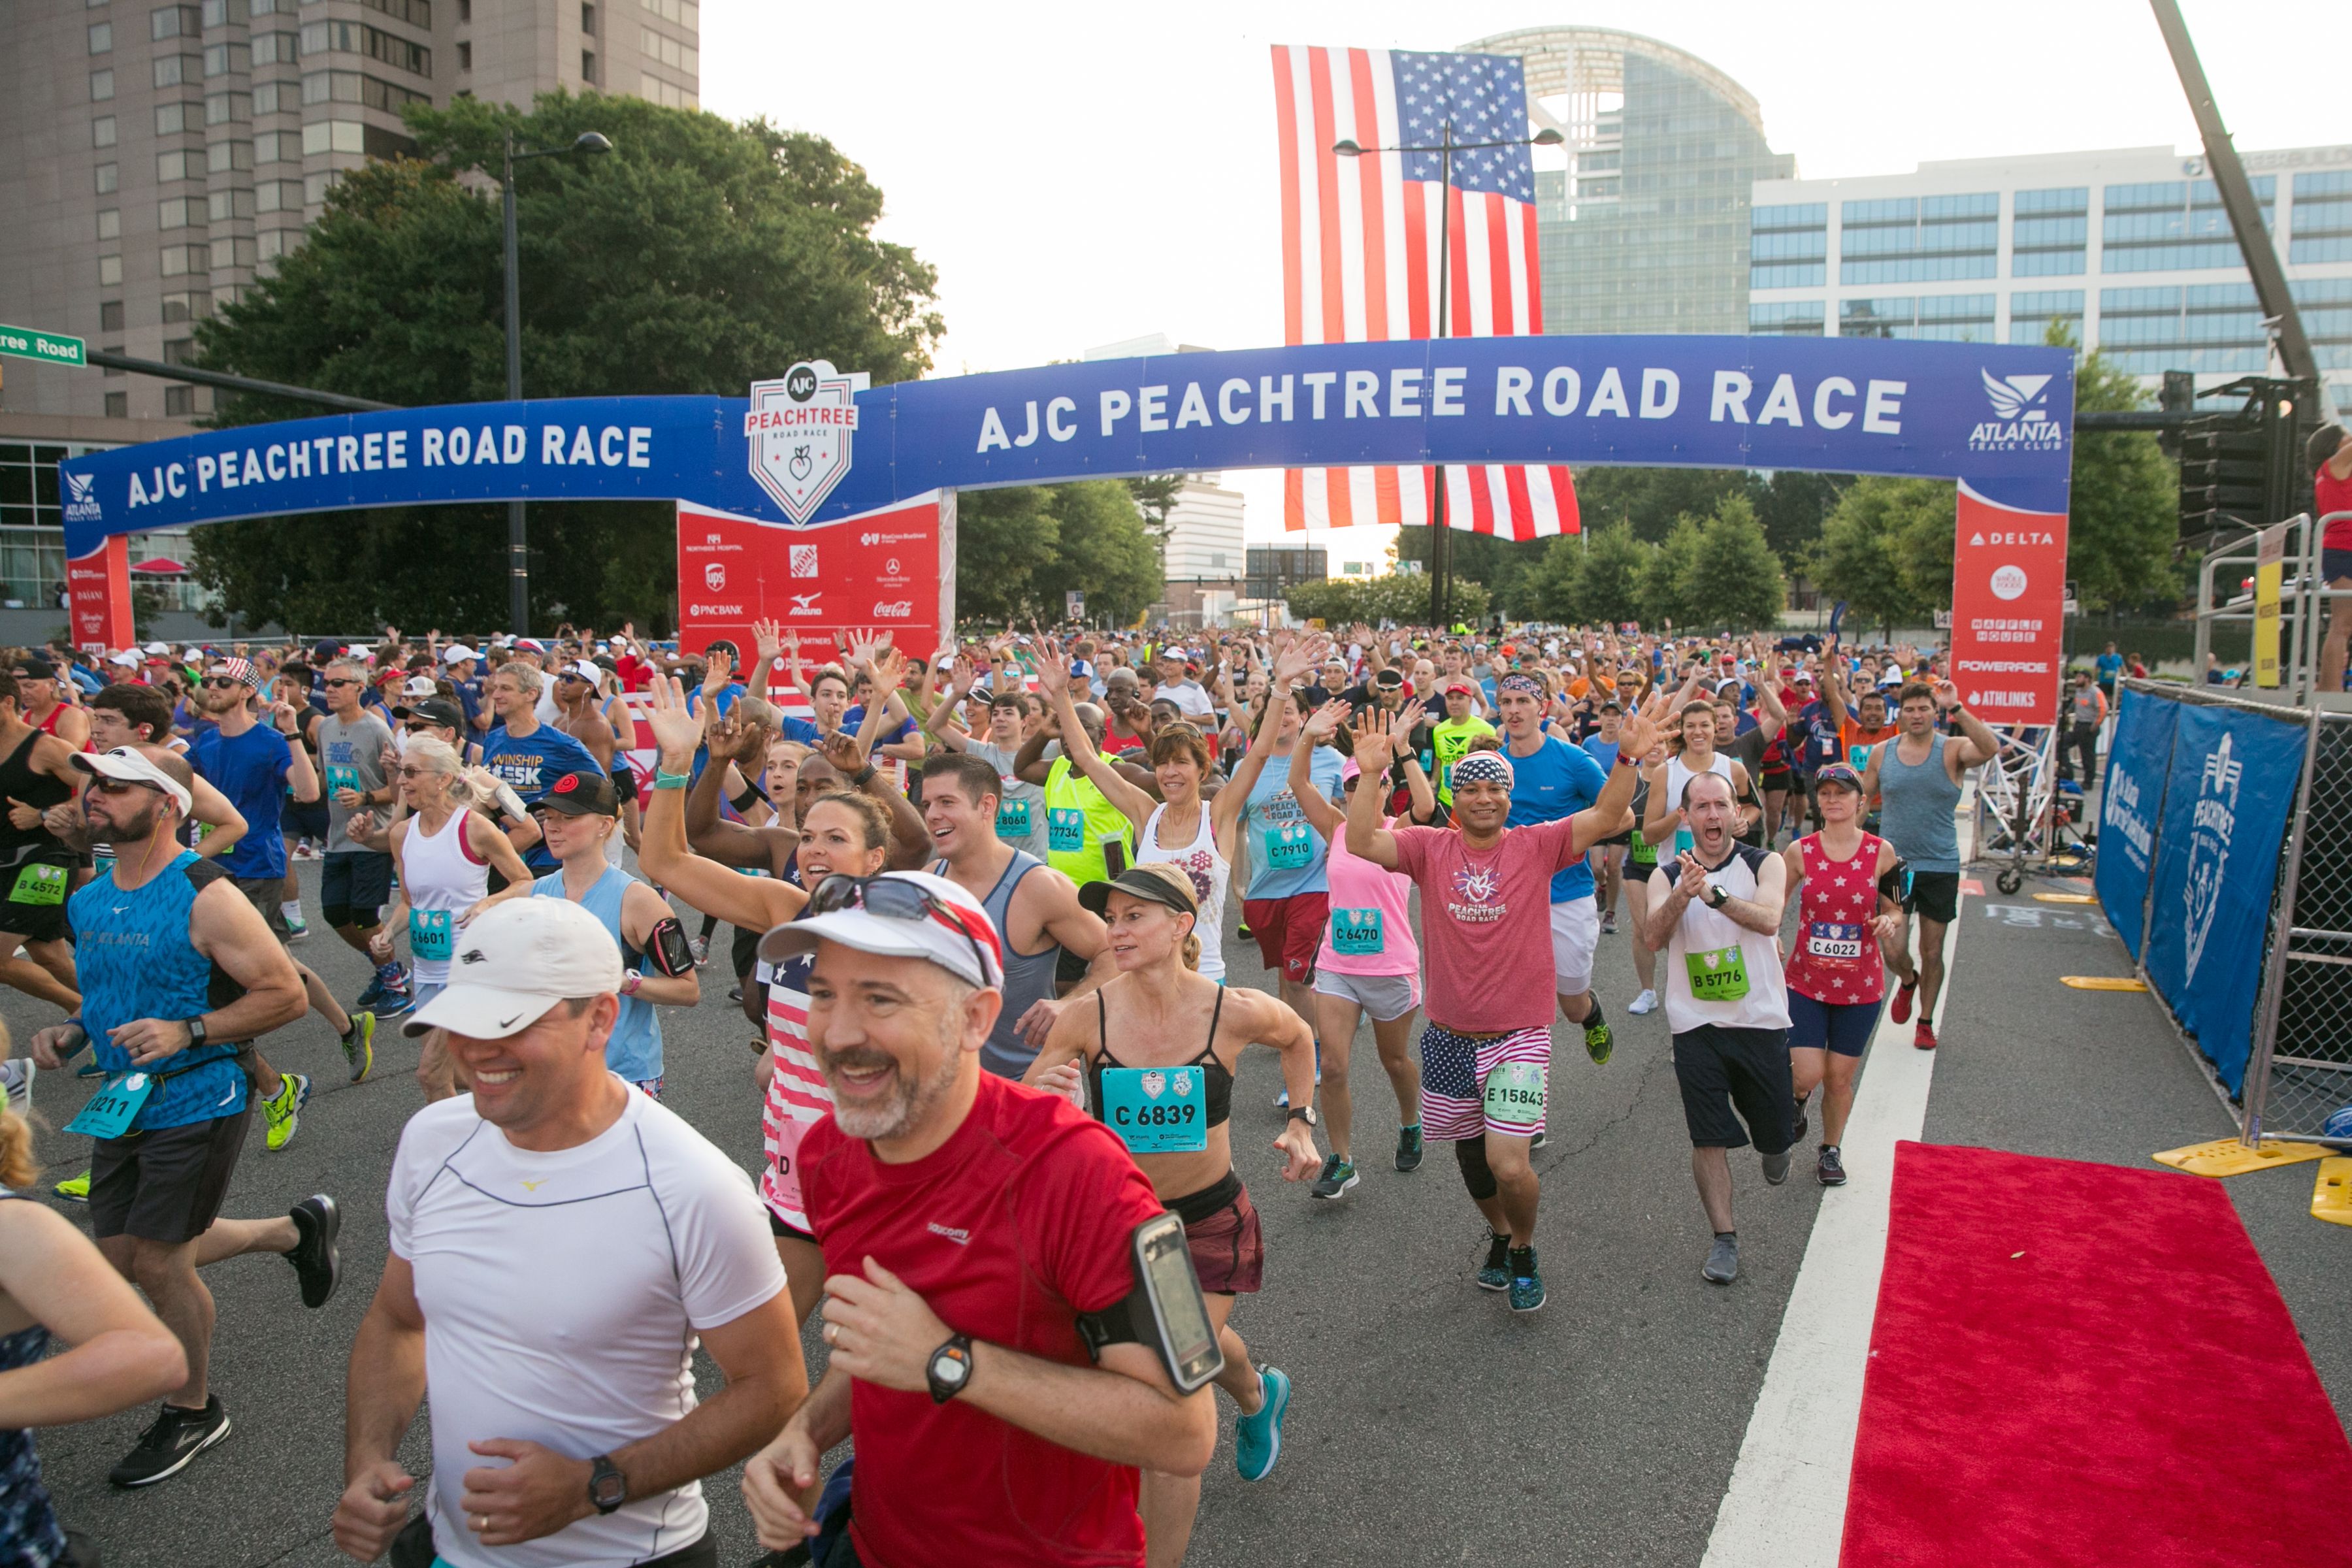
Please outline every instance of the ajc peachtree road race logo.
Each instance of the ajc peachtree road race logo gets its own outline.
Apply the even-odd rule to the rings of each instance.
[[[88,523],[102,521],[102,510],[93,492],[94,476],[68,473],[63,475],[66,483],[67,492],[63,513],[65,521],[74,523]]]
[[[744,426],[750,472],[794,523],[805,523],[851,468],[853,438],[858,422],[855,378],[838,373],[829,362],[818,361],[794,364],[781,380],[753,383]]]
[[[2232,756],[2232,735],[2225,730],[2216,749],[2205,759],[2192,818],[2186,885],[2186,979],[2193,981],[2216,916],[2229,854],[2243,765]]]
[[[1980,376],[1995,418],[1974,425],[1969,439],[1969,450],[1979,452],[2056,451],[2063,446],[2063,433],[2046,405],[2048,387],[2054,378],[2047,374],[2017,374],[2000,378],[1980,367]]]

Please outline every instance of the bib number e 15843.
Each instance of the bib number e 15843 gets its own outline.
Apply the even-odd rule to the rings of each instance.
[[[144,1070],[109,1075],[103,1084],[65,1129],[67,1132],[107,1141],[121,1137],[152,1092],[155,1080]]]
[[[1108,1068],[1101,1073],[1102,1119],[1134,1153],[1191,1152],[1206,1150],[1205,1071],[1199,1065],[1148,1068]]]
[[[1685,952],[1685,960],[1691,993],[1695,1001],[1736,1001],[1748,995],[1750,982],[1741,949],[1736,944],[1723,949]]]
[[[1548,1067],[1540,1062],[1506,1061],[1496,1064],[1486,1076],[1482,1099],[1484,1113],[1487,1119],[1504,1122],[1541,1124],[1546,1118]]]

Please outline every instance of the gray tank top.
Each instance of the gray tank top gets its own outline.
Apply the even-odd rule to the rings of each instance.
[[[1960,787],[1948,775],[1943,759],[1947,737],[1935,733],[1927,760],[1915,766],[1901,762],[1899,737],[1882,746],[1879,763],[1879,783],[1882,798],[1881,836],[1889,841],[1915,871],[1956,872],[1961,869],[1955,815],[1961,797]]]
[[[1056,995],[1056,970],[1064,949],[1053,942],[1037,953],[1023,954],[1014,948],[1010,936],[1009,911],[1011,900],[1024,877],[1045,864],[1027,853],[1014,849],[1012,858],[983,903],[1003,943],[1005,971],[1003,1007],[981,1054],[983,1068],[998,1076],[1018,1080],[1037,1054],[1023,1040],[1016,1026],[1034,1003]],[[948,874],[944,860],[932,867],[940,875]]]

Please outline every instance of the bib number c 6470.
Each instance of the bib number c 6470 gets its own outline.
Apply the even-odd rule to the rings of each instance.
[[[1685,952],[1685,963],[1694,1001],[1736,1001],[1748,995],[1750,982],[1741,949],[1736,944],[1723,949]]]
[[[1366,909],[1333,909],[1329,914],[1333,950],[1339,954],[1354,956],[1380,954],[1384,949],[1383,911],[1377,908]]]
[[[65,1129],[66,1132],[104,1140],[121,1138],[152,1091],[155,1080],[143,1070],[109,1075],[103,1084]]]
[[[1146,1068],[1108,1068],[1101,1074],[1102,1120],[1136,1154],[1201,1152],[1206,1149],[1205,1076],[1200,1066]]]

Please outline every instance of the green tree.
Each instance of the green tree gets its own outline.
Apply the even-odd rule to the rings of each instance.
[[[1892,627],[1925,624],[1933,609],[1949,605],[1957,489],[1950,481],[1873,476],[1859,479],[1842,494],[1812,553],[1813,574],[1828,596],[1847,601],[1850,611],[1864,626]]]
[[[1170,514],[1177,502],[1187,476],[1181,473],[1167,473],[1129,478],[1122,481],[1144,519],[1146,527],[1156,540],[1164,542]]]
[[[198,331],[200,364],[407,405],[492,400],[504,396],[501,225],[499,197],[463,182],[497,172],[506,131],[529,146],[563,146],[589,129],[609,135],[616,150],[604,157],[538,159],[517,168],[525,388],[531,396],[734,393],[800,359],[823,358],[885,383],[921,374],[940,331],[932,271],[908,249],[874,237],[883,197],[861,169],[820,137],[625,99],[555,92],[527,110],[467,99],[404,111],[419,155],[347,173],[300,248]],[[474,507],[373,511],[215,525],[194,536],[196,574],[244,618],[350,629],[387,618],[404,625],[494,624],[504,619],[504,509]],[[535,619],[667,624],[675,594],[674,524],[660,504],[533,506]],[[313,408],[245,395],[219,416],[226,425],[305,416]]]
[[[1554,542],[1554,555],[1571,563],[1568,578],[1569,591],[1556,618],[1584,624],[1613,624],[1642,619],[1644,572],[1657,547],[1639,540],[1629,526],[1618,524],[1594,530],[1579,540],[1563,538]]]
[[[1050,487],[1046,509],[1056,523],[1057,542],[1050,558],[1038,563],[1034,576],[1040,619],[1064,616],[1066,590],[1084,591],[1088,617],[1105,616],[1117,626],[1131,623],[1162,595],[1163,562],[1160,541],[1150,531],[1128,487],[1117,481],[1085,481]],[[959,584],[966,580],[959,550]]]
[[[1843,493],[1853,481],[1853,476],[1779,469],[1765,482],[1753,486],[1748,495],[1768,539],[1786,572],[1801,571],[1811,549]]]
[[[1704,531],[1699,519],[1686,514],[1675,521],[1662,542],[1653,547],[1643,565],[1640,599],[1643,610],[1640,618],[1646,626],[1689,628],[1697,618],[1695,601],[1702,590],[1697,580],[1705,569]]]
[[[1691,626],[1721,626],[1735,631],[1773,627],[1785,606],[1785,585],[1780,563],[1747,494],[1726,496],[1700,527],[1698,568],[1683,584],[1684,616]]]
[[[2067,575],[2085,610],[2102,611],[2177,600],[2189,587],[2173,556],[2178,531],[2178,471],[2152,432],[2125,431],[2076,432],[2069,505]],[[2132,410],[2148,405],[2147,394],[2136,378],[2095,353],[2078,358],[2074,404],[2077,412]],[[2075,339],[2063,321],[2053,321],[2044,337],[2050,346],[2076,347]]]
[[[1030,617],[1038,598],[1038,572],[1055,559],[1059,544],[1059,522],[1050,507],[1045,487],[1016,486],[960,492],[957,497],[957,608],[959,620],[1004,626]]]
[[[1628,525],[1636,538],[1652,542],[1663,542],[1680,518],[1709,516],[1726,497],[1748,493],[1758,479],[1742,470],[1672,468],[1595,468],[1580,469],[1574,475],[1583,528],[1595,531],[1614,524]]]
[[[1430,588],[1425,574],[1397,574],[1370,579],[1333,579],[1294,586],[1287,596],[1289,614],[1300,619],[1320,619],[1332,626],[1343,626],[1359,620],[1371,624],[1427,625]],[[1457,577],[1454,584],[1454,607],[1456,619],[1474,623],[1486,614],[1491,599],[1486,585]]]
[[[1549,540],[1519,541],[1454,530],[1451,538],[1452,565],[1456,584],[1472,580],[1490,586],[1490,598],[1508,615],[1524,617],[1537,614]],[[1417,526],[1400,529],[1395,548],[1398,561],[1422,563],[1426,569],[1433,530]],[[1426,605],[1412,621],[1426,621]]]

